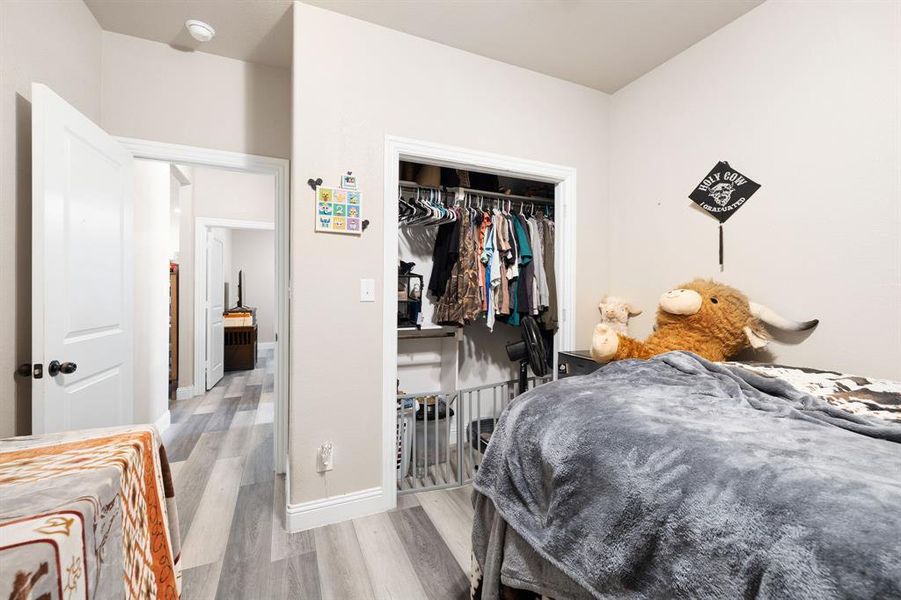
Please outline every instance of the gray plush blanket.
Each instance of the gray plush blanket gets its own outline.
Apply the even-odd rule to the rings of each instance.
[[[536,553],[596,598],[899,598],[901,590],[901,425],[848,414],[775,379],[763,377],[738,367],[714,364],[688,353],[670,353],[645,361],[615,362],[588,376],[569,378],[537,388],[514,401],[500,419],[473,486],[490,500],[502,518]],[[475,536],[474,554],[484,566],[486,545]]]

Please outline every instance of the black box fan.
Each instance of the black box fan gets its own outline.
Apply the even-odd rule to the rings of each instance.
[[[506,352],[511,361],[519,361],[520,366],[519,377],[519,394],[524,393],[527,389],[528,368],[531,367],[533,373],[539,377],[546,376],[548,372],[546,351],[538,325],[535,319],[530,316],[524,316],[520,322],[521,336],[521,341],[506,344]]]

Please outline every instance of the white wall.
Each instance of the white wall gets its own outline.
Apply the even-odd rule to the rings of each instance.
[[[176,166],[170,164],[170,185],[169,226],[169,257],[171,261],[177,262],[179,257],[180,243],[181,196],[181,189],[183,185],[175,173]]]
[[[232,237],[231,279],[234,283],[233,295],[237,298],[238,271],[243,269],[244,293],[243,304],[257,308],[258,343],[269,343],[275,341],[275,235],[273,230],[233,229]]]
[[[194,386],[193,372],[194,368],[194,269],[193,265],[194,259],[195,231],[193,213],[193,183],[179,187],[179,204],[181,208],[179,223],[179,378],[179,388],[189,388]],[[181,165],[178,167],[186,176],[189,181],[193,181],[193,168]]]
[[[290,450],[292,497],[294,503],[375,487],[381,483],[382,297],[383,231],[397,223],[382,221],[385,135],[392,134],[570,166],[578,168],[578,252],[577,325],[581,345],[588,344],[597,297],[608,287],[604,239],[597,231],[606,218],[607,95],[601,93],[297,2],[294,13],[292,261],[293,301],[292,316]],[[350,169],[357,175],[364,197],[364,215],[372,224],[361,237],[313,233],[313,194],[305,182],[309,177],[322,177],[327,184],[336,184],[341,173]],[[324,476],[315,472],[315,451],[325,439],[335,442],[336,467]],[[376,303],[359,303],[359,280],[364,277],[377,279]]]
[[[286,158],[290,156],[290,74],[288,69],[263,66],[200,52],[183,52],[165,44],[109,32],[103,32],[102,124],[109,132],[118,135],[254,154]]]
[[[95,122],[100,122],[101,30],[88,8],[81,2],[33,2],[22,0],[5,0],[0,3],[0,162],[0,305],[4,306],[0,314],[0,373],[0,438],[31,431],[31,383],[29,379],[18,380],[11,375],[19,364],[31,362],[31,100],[31,82],[42,82]]]
[[[612,101],[610,181],[611,291],[634,301],[646,312],[634,322],[637,336],[649,334],[657,298],[666,288],[697,276],[712,276],[743,289],[750,296],[794,318],[821,318],[819,328],[799,346],[771,345],[776,361],[901,379],[901,119],[901,4],[894,2],[782,2],[770,0],[615,94]],[[688,193],[718,160],[725,160],[763,186],[725,225],[725,272],[718,273],[716,221],[691,207]]]
[[[134,326],[135,369],[134,374],[134,417],[136,423],[153,423],[168,410],[168,384],[169,320],[168,305],[169,275],[168,260],[170,220],[170,167],[168,163],[154,161],[136,160],[134,165],[135,195],[134,217],[135,231],[134,271],[135,275]]]
[[[201,167],[195,167],[193,171],[194,205],[193,209],[194,217],[209,217],[270,222],[274,222],[275,206],[275,178],[271,175],[229,171],[224,169]]]
[[[275,186],[274,176],[224,170],[216,168],[180,166],[192,183],[181,188],[180,251],[180,352],[179,387],[189,387],[193,385],[194,375],[194,269],[195,224],[197,217],[208,217],[246,221],[274,222]],[[230,288],[230,306],[234,305],[237,297],[236,277]],[[232,282],[232,273],[226,270],[226,281]],[[274,274],[274,261],[272,268]]]

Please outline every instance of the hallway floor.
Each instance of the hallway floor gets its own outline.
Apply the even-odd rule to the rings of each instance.
[[[284,478],[273,476],[273,364],[270,353],[261,352],[257,370],[229,373],[214,388],[202,396],[171,403],[172,426],[163,434],[175,481],[182,542],[183,599],[341,599],[461,599],[469,597],[468,575],[472,513],[470,487],[400,496],[397,510],[294,534],[286,533],[283,526]]]

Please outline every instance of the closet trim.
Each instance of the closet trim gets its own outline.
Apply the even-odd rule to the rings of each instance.
[[[386,510],[396,507],[396,381],[397,369],[396,286],[391,285],[397,274],[399,232],[396,226],[398,207],[399,164],[401,160],[454,168],[472,170],[525,179],[555,183],[555,223],[561,242],[555,256],[555,268],[558,278],[559,327],[555,346],[563,349],[575,347],[576,200],[577,172],[575,168],[386,134],[385,141],[384,213],[383,316],[383,439],[382,488]]]

